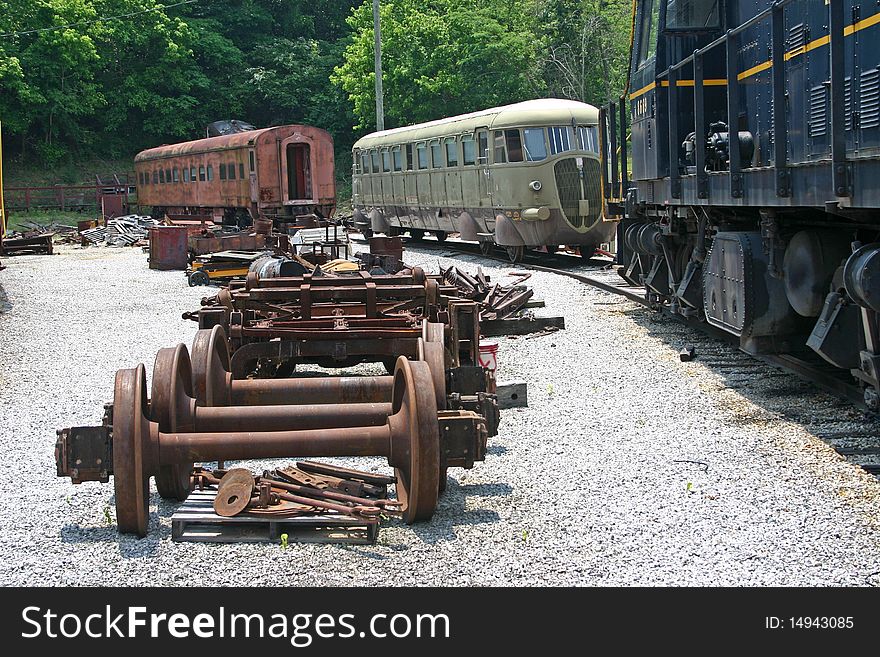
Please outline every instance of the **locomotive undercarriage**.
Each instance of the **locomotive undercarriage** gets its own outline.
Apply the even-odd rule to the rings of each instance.
[[[749,211],[697,206],[642,206],[639,219],[626,219],[622,229],[624,245],[619,274],[631,284],[644,288],[652,305],[693,321],[704,323],[739,338],[740,348],[753,355],[786,354],[800,356],[815,352],[834,367],[849,371],[863,389],[865,403],[871,410],[880,411],[880,262],[880,244],[877,229],[856,215],[828,220],[829,215],[810,209]]]

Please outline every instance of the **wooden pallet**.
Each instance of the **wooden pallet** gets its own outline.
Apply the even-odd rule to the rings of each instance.
[[[332,513],[284,518],[249,515],[241,515],[233,517],[221,517],[213,511],[213,502],[216,495],[216,490],[192,491],[184,503],[172,515],[172,540],[180,542],[280,542],[281,534],[287,534],[289,542],[365,544],[375,544],[378,535],[379,521],[374,519],[358,519]]]

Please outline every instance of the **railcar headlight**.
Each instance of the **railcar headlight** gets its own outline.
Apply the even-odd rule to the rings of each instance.
[[[542,189],[542,185],[541,181],[537,180],[534,180],[529,183],[529,187],[534,191],[537,192],[541,190]]]

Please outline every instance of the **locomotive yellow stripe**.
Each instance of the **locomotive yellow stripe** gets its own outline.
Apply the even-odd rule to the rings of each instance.
[[[787,61],[806,53],[829,44],[830,36],[826,35],[785,53],[783,60]],[[880,23],[880,13],[878,13],[845,27],[843,36],[849,36]],[[736,79],[741,81],[772,68],[772,59],[752,67],[738,74]],[[652,83],[630,94],[631,99],[636,98],[655,88],[656,83]],[[727,79],[722,80],[704,80],[704,86],[721,86],[727,84]],[[676,86],[694,87],[694,80],[679,80]],[[661,86],[669,87],[668,81],[661,81]]]

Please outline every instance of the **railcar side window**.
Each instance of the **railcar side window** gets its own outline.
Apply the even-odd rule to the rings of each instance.
[[[205,167],[200,165],[199,170],[199,181],[204,181],[206,180],[205,173]]]
[[[662,0],[646,0],[643,10],[641,21],[638,64],[641,64],[651,58],[655,55],[658,36],[659,16],[660,4]]]
[[[389,172],[391,169],[391,159],[390,152],[386,149],[382,149],[382,172]]]
[[[488,162],[489,151],[488,138],[488,131],[484,130],[477,131],[478,153],[478,164],[487,164]]]
[[[494,148],[494,153],[493,164],[507,163],[504,139],[504,132],[499,130],[494,132],[493,136]]]
[[[239,176],[240,180],[245,178],[244,165],[243,163],[239,163]]]
[[[222,180],[226,180],[226,164],[222,162],[219,166],[219,179]]]
[[[250,173],[254,173],[255,171],[255,158],[254,151],[250,150],[252,151],[249,151],[249,169]]]
[[[572,150],[571,141],[571,137],[569,128],[565,126],[555,126],[547,129],[551,153],[553,155],[567,151]]]
[[[179,172],[178,168],[174,167],[172,171],[173,178],[172,178],[175,183],[179,182]]]
[[[171,169],[169,168],[165,170],[165,181],[166,183],[170,183],[172,182],[172,178]]]
[[[430,143],[432,163],[433,168],[440,168],[443,166],[442,153],[442,149],[439,140],[435,140]]]
[[[184,167],[182,171],[183,177],[183,182],[185,183],[190,181],[190,171],[188,167]]]
[[[158,184],[159,181],[158,172],[154,170],[152,173],[152,180],[153,184]]]
[[[164,169],[160,169],[159,172],[159,182],[162,184],[166,183],[165,182],[165,176]]]
[[[578,134],[579,146],[581,150],[597,153],[599,152],[598,143],[598,130],[596,126],[578,126],[577,130]]]
[[[446,161],[448,167],[458,167],[458,145],[456,140],[454,137],[445,139]]]
[[[380,169],[379,158],[379,154],[377,150],[373,149],[370,154],[371,158],[371,169],[372,173],[379,173]]]
[[[719,0],[667,0],[666,30],[706,30],[720,27]]]
[[[212,182],[213,178],[213,169],[212,165],[208,165],[207,168],[207,180]]]
[[[519,162],[523,161],[523,152],[520,132],[518,129],[504,130],[508,157],[508,162]]]
[[[194,183],[197,181],[196,172],[196,168],[191,166],[190,171],[190,181]]]
[[[547,149],[544,137],[544,130],[540,128],[527,128],[523,130],[523,139],[526,156],[526,161],[540,161],[546,159],[547,155]]]
[[[230,162],[227,166],[228,177],[230,180],[234,180],[236,176],[235,175],[235,164],[234,162]]]
[[[421,142],[416,145],[416,149],[418,161],[418,169],[426,169],[429,167],[428,160],[427,147],[425,142]]]
[[[476,143],[472,135],[466,135],[462,137],[463,165],[474,165],[476,160]]]
[[[360,154],[361,162],[361,172],[364,174],[370,174],[370,165],[368,153],[364,152]]]
[[[400,146],[397,146],[392,149],[393,169],[396,173],[402,171],[402,155]]]

